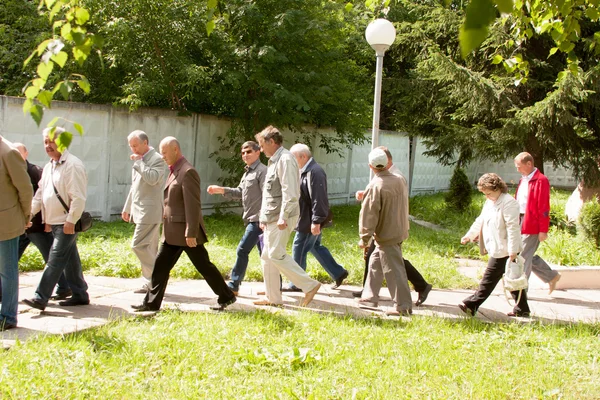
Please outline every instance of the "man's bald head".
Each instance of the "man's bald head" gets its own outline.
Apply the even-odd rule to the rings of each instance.
[[[28,156],[28,151],[26,147],[23,143],[16,142],[12,144],[19,152],[24,160],[27,160]]]
[[[163,138],[160,143],[159,148],[163,159],[169,166],[173,165],[182,157],[180,144],[176,138],[171,136]]]

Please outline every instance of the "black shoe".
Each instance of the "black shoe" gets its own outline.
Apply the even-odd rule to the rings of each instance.
[[[431,284],[427,284],[426,288],[421,292],[419,292],[418,300],[415,303],[416,306],[419,306],[425,302],[427,298],[429,293],[432,289],[432,285]]]
[[[302,289],[299,288],[294,286],[291,286],[287,287],[283,287],[281,290],[281,292],[302,292]]]
[[[210,309],[216,311],[222,311],[226,309],[226,307],[230,305],[235,303],[237,301],[236,297],[234,297],[228,301],[224,303],[219,303],[216,305],[214,305],[210,306]]]
[[[530,312],[517,312],[513,311],[508,313],[507,312],[507,316],[512,317],[520,317],[529,318],[530,316]]]
[[[84,305],[89,305],[90,303],[89,299],[86,300],[82,299],[78,299],[72,297],[64,301],[61,301],[58,303],[60,307],[61,306],[66,307]]]
[[[149,305],[145,304],[141,304],[139,305],[133,305],[130,307],[136,311],[136,312],[157,311],[159,310],[150,307]]]
[[[469,316],[474,316],[476,312],[466,306],[465,304],[459,304],[458,306],[460,309],[462,311]]]
[[[15,323],[7,323],[5,318],[1,321],[0,322],[0,331],[5,331],[11,329],[13,329],[17,327],[17,324]]]
[[[348,271],[345,271],[339,278],[335,280],[335,283],[330,287],[333,289],[337,289],[349,275]]]
[[[352,296],[356,298],[360,298],[362,295],[362,290],[360,291],[356,291],[352,292]]]
[[[29,306],[33,308],[37,309],[41,311],[44,311],[46,307],[47,306],[43,304],[38,300],[34,298],[35,299],[24,299],[23,302],[24,303]]]
[[[58,292],[54,295],[49,298],[52,300],[65,300],[72,296],[72,290],[68,289],[70,290],[64,292],[58,293]]]

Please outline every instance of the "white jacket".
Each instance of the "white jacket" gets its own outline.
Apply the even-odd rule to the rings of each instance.
[[[520,231],[519,214],[519,204],[513,197],[503,192],[495,202],[487,199],[480,215],[475,221],[465,236],[472,240],[478,237],[482,231],[484,246],[488,253],[491,257],[498,258],[507,257],[510,253],[515,254],[521,252],[522,246]]]

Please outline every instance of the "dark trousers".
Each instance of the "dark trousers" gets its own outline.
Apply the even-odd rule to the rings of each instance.
[[[41,254],[45,263],[47,264],[51,248],[54,240],[51,232],[35,232],[27,234],[27,233],[22,234],[19,239],[19,253],[18,258],[20,260],[29,244],[32,243],[37,247]],[[64,272],[61,275],[57,284],[56,293],[61,294],[69,292],[70,288]]]
[[[489,257],[488,264],[481,281],[478,289],[475,294],[467,298],[462,302],[471,310],[476,312],[481,305],[491,294],[505,272],[505,268],[508,257],[498,258]],[[529,313],[530,311],[527,300],[527,290],[510,292],[516,303],[519,296],[519,292],[521,292],[521,296],[519,301],[515,306],[513,310],[516,313]]]
[[[427,286],[427,282],[417,269],[407,260],[403,258],[404,263],[406,271],[407,279],[413,286],[416,292],[420,293],[425,290]],[[368,275],[369,267],[369,260],[372,254],[375,249],[375,243],[373,240],[369,249],[365,262],[365,267],[363,281],[363,288],[366,281]]]
[[[184,250],[197,270],[204,278],[215,294],[218,294],[218,304],[226,303],[235,297],[232,291],[226,284],[217,267],[210,261],[208,253],[202,243],[195,247],[179,246],[173,245],[163,242],[159,248],[152,275],[150,292],[148,291],[144,300],[144,304],[148,305],[151,309],[159,310],[163,300],[170,273]]]

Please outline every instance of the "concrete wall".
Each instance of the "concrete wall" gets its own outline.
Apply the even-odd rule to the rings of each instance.
[[[216,184],[223,173],[210,154],[218,151],[220,144],[219,136],[224,135],[231,126],[228,120],[206,115],[194,114],[187,116],[180,116],[174,111],[156,109],[143,109],[133,113],[110,106],[64,102],[53,102],[53,109],[46,110],[41,124],[38,128],[31,117],[22,113],[22,98],[0,96],[0,133],[9,140],[23,143],[29,148],[30,162],[43,166],[48,160],[43,147],[41,131],[55,116],[80,123],[85,131],[85,136],[75,136],[69,150],[85,163],[88,175],[88,197],[86,209],[96,217],[107,220],[120,215],[131,181],[131,162],[129,158],[130,151],[125,137],[135,129],[142,129],[149,135],[151,144],[156,147],[164,136],[175,136],[180,141],[184,155],[196,166],[201,177],[203,210],[208,213],[223,200],[221,196],[211,196],[206,193],[206,187],[210,184]],[[412,166],[410,162],[410,139],[403,133],[380,131],[380,144],[388,147],[394,156],[394,160],[411,184],[411,194],[442,191],[448,188],[453,169],[439,164],[433,159],[422,154],[426,150],[417,138],[414,142]],[[328,154],[318,146],[318,140],[313,143],[307,143],[314,151],[314,157],[325,169],[328,175],[328,186],[331,202],[335,204],[354,202],[354,192],[365,188],[369,180],[367,157],[370,150],[370,143],[345,149],[341,154]],[[503,164],[482,163],[470,166],[468,174],[473,182],[484,172],[496,172],[509,181],[518,181],[518,175],[511,160]],[[575,188],[576,184],[568,170],[555,170],[547,166],[547,174],[553,185]],[[292,134],[283,132],[286,139],[284,144],[288,149],[296,139]],[[329,135],[332,131],[322,130],[322,135]]]

